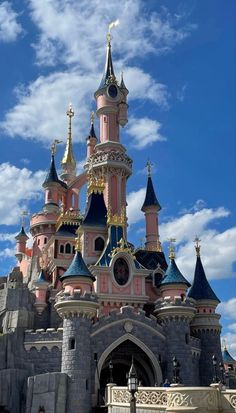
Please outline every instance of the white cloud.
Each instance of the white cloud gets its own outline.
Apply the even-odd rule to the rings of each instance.
[[[40,196],[42,189],[42,183],[45,176],[45,171],[38,171],[34,173],[27,169],[26,168],[20,169],[8,163],[4,163],[0,165],[0,185],[1,189],[0,210],[0,225],[10,225],[18,223],[22,210],[26,210],[29,200],[36,199]]]
[[[17,17],[18,17],[17,13],[13,10],[10,2],[8,1],[3,1],[0,5],[0,41],[7,42],[11,42],[16,40],[19,34],[20,35],[23,31],[23,30],[21,26],[17,21]]]
[[[229,331],[222,335],[222,341],[225,341],[227,348],[227,349],[232,357],[236,360],[236,334],[234,329],[232,329],[234,331]],[[229,329],[231,329],[231,327],[232,326],[228,326]]]
[[[187,87],[187,84],[185,84],[177,91],[176,95],[177,99],[182,103],[185,99]]]
[[[95,66],[99,67],[103,58],[103,46],[108,23],[119,18],[120,24],[115,30],[114,50],[122,56],[122,60],[130,59],[136,56],[142,57],[151,52],[160,54],[168,52],[176,45],[183,41],[194,30],[196,26],[184,23],[184,17],[172,15],[163,10],[160,14],[153,12],[146,13],[145,2],[138,0],[103,0],[94,0],[90,2],[73,0],[66,2],[45,0],[41,2],[37,0],[30,0],[31,18],[38,27],[40,31],[39,41],[34,45],[39,64],[51,65],[61,62],[68,64],[79,64],[81,68],[90,69]]]
[[[140,190],[131,192],[127,196],[127,205],[128,203],[127,209],[128,221],[129,225],[135,224],[136,223],[142,219],[143,219],[144,215],[141,210],[145,197],[146,192],[146,188],[141,188]]]
[[[236,318],[236,297],[234,298],[232,298],[227,301],[223,302],[220,303],[218,309],[219,307],[219,310],[222,315],[223,316],[227,318],[234,319]],[[232,325],[234,330],[236,329],[236,323],[235,323]]]
[[[127,129],[127,133],[133,138],[132,146],[133,146],[137,149],[142,149],[148,146],[157,141],[164,141],[167,139],[162,135],[161,135],[159,131],[161,127],[161,125],[158,121],[150,119],[146,117],[139,119],[135,118],[131,118],[128,125]]]

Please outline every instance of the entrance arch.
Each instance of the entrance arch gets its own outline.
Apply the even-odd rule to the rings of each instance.
[[[113,368],[113,380],[117,385],[126,386],[127,382],[126,373],[130,370],[132,355],[134,358],[134,362],[138,377],[144,386],[154,386],[157,382],[158,386],[163,381],[161,368],[157,359],[151,350],[141,341],[129,333],[127,333],[115,341],[109,346],[106,349],[102,354],[98,362],[98,373],[95,378],[95,388],[97,392],[99,388],[103,389],[110,380],[109,361],[112,360]]]

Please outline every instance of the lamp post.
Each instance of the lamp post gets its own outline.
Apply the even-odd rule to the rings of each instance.
[[[225,384],[225,379],[224,366],[222,362],[220,362],[219,365],[220,373],[221,377],[221,381],[224,386]]]
[[[113,383],[113,364],[112,359],[110,359],[109,364],[109,383]]]
[[[213,371],[214,372],[213,379],[213,383],[218,383],[219,381],[219,379],[217,375],[217,359],[215,353],[212,357]]]
[[[179,377],[179,372],[180,364],[174,355],[172,359],[173,367],[173,382],[174,384],[178,384],[180,380]]]
[[[132,361],[129,373],[128,374],[128,391],[129,391],[131,395],[130,406],[130,413],[136,413],[136,402],[135,393],[137,392],[138,388],[138,380],[135,368],[134,367],[133,358],[132,356]]]

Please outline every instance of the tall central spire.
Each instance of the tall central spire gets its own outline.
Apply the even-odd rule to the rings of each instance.
[[[104,74],[99,88],[101,88],[107,85],[107,84],[116,82],[116,79],[113,67],[111,49],[111,41],[112,37],[110,32],[112,28],[118,25],[119,24],[119,20],[116,20],[116,21],[109,24],[109,26],[107,36],[107,49],[105,67]]]
[[[71,103],[66,113],[68,117],[68,131],[66,147],[64,155],[61,162],[62,167],[63,171],[62,175],[61,175],[64,180],[69,181],[75,177],[76,163],[73,152],[72,145],[72,117],[74,116],[74,112]]]

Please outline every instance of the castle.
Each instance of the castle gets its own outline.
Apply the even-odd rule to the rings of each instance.
[[[87,138],[87,157],[83,173],[77,176],[72,139],[72,126],[73,110],[70,106],[67,113],[69,124],[66,146],[61,165],[62,171],[59,177],[55,164],[56,140],[52,146],[50,165],[43,186],[45,193],[45,203],[40,211],[30,218],[30,232],[33,238],[32,249],[27,246],[28,237],[23,224],[16,238],[16,256],[19,264],[8,277],[3,277],[0,282],[0,411],[36,413],[43,411],[53,413],[89,413],[92,407],[102,404],[106,384],[110,382],[126,386],[132,355],[139,380],[145,386],[160,386],[166,378],[171,382],[173,375],[172,361],[175,356],[179,364],[180,381],[187,386],[209,386],[213,378],[212,355],[216,355],[218,362],[222,361],[220,334],[221,328],[216,310],[219,300],[208,283],[201,259],[199,240],[196,239],[196,267],[192,286],[182,274],[175,261],[173,242],[170,243],[169,258],[166,262],[159,235],[158,218],[161,207],[156,197],[149,164],[145,199],[142,208],[146,225],[146,241],[144,247],[137,249],[127,240],[126,183],[132,172],[132,162],[121,142],[120,127],[124,127],[128,121],[127,89],[123,77],[118,82],[113,67],[110,36],[108,34],[105,70],[102,80],[95,94],[100,130],[96,135],[93,114],[91,118],[91,128]],[[80,210],[80,189],[87,183],[87,199],[85,213]]]

